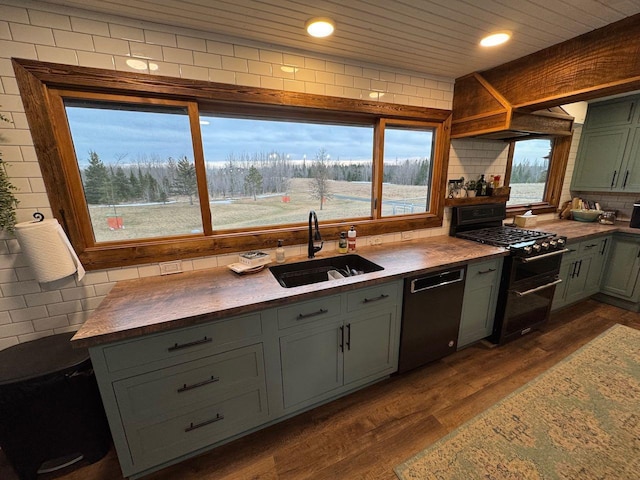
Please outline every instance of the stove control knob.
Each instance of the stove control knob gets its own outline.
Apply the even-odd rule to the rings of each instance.
[[[558,237],[557,242],[559,248],[563,248],[565,245],[565,240],[561,238],[559,238]]]
[[[534,244],[532,247],[533,251],[536,253],[540,252],[541,250],[541,246],[538,244]]]
[[[543,250],[548,250],[550,246],[550,243],[548,242],[542,242],[541,246]]]
[[[525,246],[523,249],[524,253],[527,255],[531,254],[532,252],[532,247],[530,246]]]
[[[555,249],[557,246],[558,245],[556,240],[550,240],[549,243],[550,248]]]

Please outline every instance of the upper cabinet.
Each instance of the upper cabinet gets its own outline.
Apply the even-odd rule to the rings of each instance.
[[[640,107],[640,94],[619,99],[595,103],[589,107],[578,151],[575,169],[570,189],[578,191],[640,192]]]

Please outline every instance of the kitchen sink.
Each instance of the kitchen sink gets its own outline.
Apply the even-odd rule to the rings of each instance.
[[[384,268],[359,255],[353,254],[317,259],[316,259],[269,267],[269,269],[281,286],[288,288],[322,282],[329,280],[329,272],[333,270],[345,277],[384,270]]]

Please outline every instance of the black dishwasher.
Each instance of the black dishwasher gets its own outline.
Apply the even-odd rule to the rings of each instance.
[[[459,326],[461,317],[466,267],[461,267],[439,271],[405,279],[404,290],[402,323],[398,372],[404,372],[438,359],[456,351]]]

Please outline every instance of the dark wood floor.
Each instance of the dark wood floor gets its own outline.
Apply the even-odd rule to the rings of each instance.
[[[387,380],[216,449],[208,453],[150,475],[144,480],[164,480],[311,479],[316,480],[365,479],[396,480],[392,468],[537,376],[617,322],[640,329],[640,315],[590,300],[555,313],[544,328],[496,349],[477,344],[420,369]],[[114,480],[122,478],[114,451],[97,463],[65,473],[42,475],[42,480]],[[17,480],[4,458],[0,452],[0,479]]]

